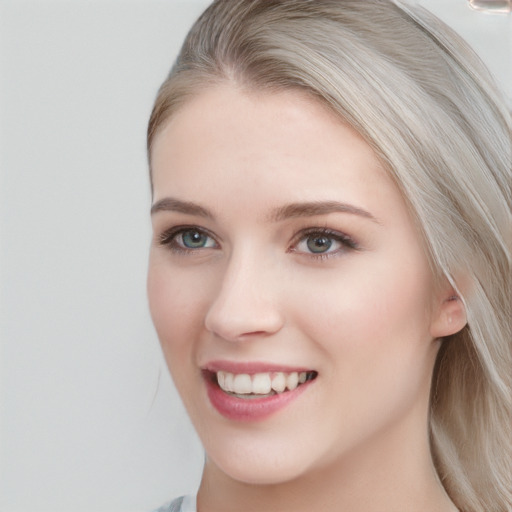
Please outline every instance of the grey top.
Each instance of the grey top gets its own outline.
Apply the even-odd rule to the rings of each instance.
[[[196,497],[188,495],[177,498],[170,502],[163,505],[159,508],[152,512],[196,512]]]

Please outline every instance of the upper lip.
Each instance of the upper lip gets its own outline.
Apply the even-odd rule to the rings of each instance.
[[[251,374],[273,372],[281,372],[285,373],[314,371],[310,368],[299,366],[293,366],[276,363],[252,361],[242,362],[223,360],[215,360],[207,363],[200,368],[212,372],[224,371],[236,374]]]

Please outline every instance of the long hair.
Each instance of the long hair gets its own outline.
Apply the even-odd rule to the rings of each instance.
[[[443,340],[434,369],[430,405],[430,429],[432,457],[439,476],[452,501],[464,512],[504,512],[512,510],[511,353],[511,187],[512,149],[510,116],[487,70],[467,44],[443,23],[423,9],[388,0],[216,0],[192,27],[170,74],[159,91],[148,127],[149,156],[153,139],[172,114],[192,96],[216,82],[231,82],[248,89],[275,91],[298,88],[325,104],[363,136],[392,176],[408,204],[427,247],[434,276],[447,278],[465,305],[469,324],[460,332]]]

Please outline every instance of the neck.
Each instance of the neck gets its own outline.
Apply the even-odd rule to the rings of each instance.
[[[431,459],[426,417],[420,429],[413,414],[398,425],[394,425],[352,452],[314,469],[290,481],[261,485],[242,482],[233,479],[217,467],[213,461],[207,459],[198,495],[198,512],[233,512],[243,510],[247,512],[304,512],[313,510],[334,511],[346,510],[353,512],[395,512],[402,509],[411,512],[456,512],[456,508],[446,494],[436,475]]]

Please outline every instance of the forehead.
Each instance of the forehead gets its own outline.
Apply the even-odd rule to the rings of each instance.
[[[178,182],[198,180],[204,182],[223,177],[231,170],[230,180],[259,181],[269,177],[275,180],[294,177],[293,182],[305,185],[327,180],[333,185],[341,178],[346,182],[354,178],[349,171],[356,168],[358,180],[373,179],[377,173],[380,179],[387,179],[386,173],[372,149],[359,134],[321,103],[303,92],[292,90],[268,93],[242,90],[234,86],[226,84],[210,88],[193,97],[178,110],[156,136],[152,149],[152,169],[156,196],[171,180],[176,187]]]
[[[256,144],[259,141],[269,143],[271,138],[276,139],[293,129],[301,128],[303,136],[312,136],[317,128],[321,126],[324,131],[328,130],[327,119],[334,127],[344,122],[322,103],[311,95],[296,89],[289,89],[273,92],[243,88],[225,81],[224,83],[212,85],[188,98],[170,117],[156,135],[153,145],[152,159],[164,139],[167,144],[171,138],[176,140],[180,135],[186,133],[188,138],[192,133],[195,137],[209,136],[203,140],[204,143],[213,142],[216,133],[211,130],[212,126],[220,127],[225,131],[231,130],[231,139],[224,142],[236,142],[240,139],[246,140],[247,136],[251,136]],[[353,135],[358,136],[354,130]]]
[[[169,196],[203,205],[212,211],[222,211],[226,217],[242,212],[262,218],[267,216],[268,210],[286,203],[335,200],[350,203],[367,210],[373,210],[376,217],[382,217],[380,211],[392,204],[403,210],[403,199],[371,148],[358,133],[323,105],[306,94],[292,90],[276,93],[257,93],[240,89],[228,84],[223,84],[198,94],[180,108],[156,137],[152,152],[154,202]]]

